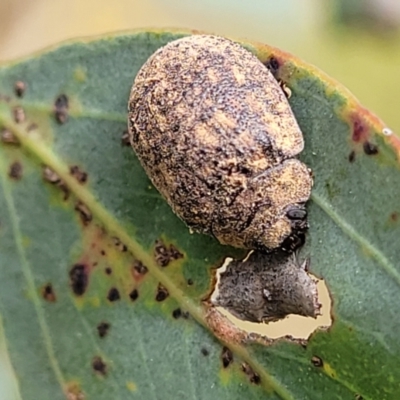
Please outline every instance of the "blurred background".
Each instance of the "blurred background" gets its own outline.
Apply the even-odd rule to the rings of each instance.
[[[71,0],[67,2],[59,0],[0,0],[0,63],[20,57],[67,39],[143,27],[173,27],[197,29],[221,35],[264,42],[290,52],[323,70],[349,88],[363,104],[386,122],[395,132],[400,133],[400,0],[206,0]],[[9,366],[0,328],[0,400],[18,399]]]

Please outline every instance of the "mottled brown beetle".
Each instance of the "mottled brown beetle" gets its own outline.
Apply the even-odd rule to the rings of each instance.
[[[149,177],[179,217],[193,230],[215,236],[221,243],[243,248],[267,250],[278,248],[293,250],[302,244],[307,227],[305,203],[309,198],[312,185],[312,177],[306,165],[294,158],[304,148],[303,137],[283,91],[268,69],[253,55],[238,44],[224,38],[205,35],[195,35],[171,42],[154,53],[143,66],[137,75],[129,98],[129,129],[130,141]]]

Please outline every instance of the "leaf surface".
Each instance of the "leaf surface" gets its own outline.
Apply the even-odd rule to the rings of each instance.
[[[190,233],[149,182],[131,149],[120,142],[126,126],[127,99],[135,75],[147,58],[160,46],[189,32],[139,32],[70,43],[31,58],[0,67],[0,130],[12,133],[20,144],[0,143],[0,309],[8,354],[17,378],[21,399],[200,399],[281,398],[286,399],[337,398],[392,399],[400,396],[400,346],[398,309],[400,277],[399,255],[400,209],[399,139],[393,134],[385,136],[383,123],[367,111],[344,89],[312,67],[279,50],[263,45],[244,43],[291,91],[290,104],[303,131],[306,145],[301,158],[314,171],[315,183],[309,207],[310,232],[303,254],[311,256],[312,272],[326,280],[333,300],[333,328],[313,334],[306,347],[286,339],[269,345],[238,344],[225,338],[235,360],[224,368],[227,351],[209,324],[201,301],[208,292],[214,269],[228,256],[241,257],[244,252],[219,245],[212,238]],[[16,81],[23,81],[27,88],[21,99],[13,92]],[[242,362],[250,364],[255,374],[243,372]]]

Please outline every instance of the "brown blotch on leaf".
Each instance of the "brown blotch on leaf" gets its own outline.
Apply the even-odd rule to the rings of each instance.
[[[316,356],[313,356],[311,359],[311,363],[316,367],[323,367],[323,361],[320,357]]]
[[[26,89],[26,85],[25,82],[21,81],[16,81],[14,85],[14,91],[17,97],[22,98],[24,94]]]
[[[19,145],[19,141],[12,132],[7,129],[2,129],[0,135],[2,143],[9,144]]]
[[[93,358],[92,363],[92,367],[95,372],[96,373],[100,375],[105,376],[107,373],[107,366],[103,360],[100,356],[97,356]]]
[[[101,338],[105,337],[108,333],[109,330],[111,326],[108,322],[102,322],[98,324],[97,329],[99,337]]]
[[[92,215],[88,207],[83,203],[79,201],[75,206],[75,210],[78,211],[79,214],[82,222],[84,226],[87,226],[92,220]]]
[[[60,94],[56,99],[54,105],[54,113],[56,121],[60,124],[64,124],[68,119],[69,100],[67,96],[64,94]]]
[[[50,183],[55,184],[59,183],[61,180],[61,179],[58,174],[49,167],[48,166],[44,166],[43,171],[43,177],[46,181]]]
[[[187,281],[187,285],[190,286],[192,286],[194,282],[193,281],[190,277]]]
[[[122,252],[126,252],[127,250],[127,246],[123,243],[122,243],[120,239],[116,237],[113,237],[112,239],[114,243],[114,244],[118,251]]]
[[[352,151],[351,151],[348,157],[349,162],[352,163],[356,160],[355,159],[356,154],[354,150]]]
[[[367,130],[363,123],[358,119],[355,119],[353,122],[353,127],[352,140],[356,142],[360,142],[367,133]]]
[[[16,161],[10,165],[9,172],[8,174],[10,178],[15,180],[19,180],[21,179],[23,170],[22,165],[20,162]]]
[[[77,383],[73,382],[68,384],[65,390],[66,398],[68,400],[85,400],[85,397],[82,391]]]
[[[64,194],[64,200],[67,200],[69,196],[70,192],[64,181],[62,181],[58,174],[49,167],[44,165],[42,175],[44,180],[50,183],[59,187]]]
[[[135,276],[136,274],[140,276],[141,276],[145,275],[148,271],[147,267],[143,265],[143,264],[141,261],[137,260],[135,260],[133,267],[134,272]]]
[[[179,251],[175,246],[171,244],[168,248],[165,245],[161,240],[157,240],[155,244],[155,258],[156,262],[159,266],[164,267],[168,266],[170,262],[174,261],[183,257],[183,254],[179,252]]]
[[[269,58],[264,64],[271,72],[274,76],[277,73],[280,67],[280,63],[278,59],[273,56]]]
[[[105,272],[107,275],[111,275],[112,274],[112,270],[111,267],[107,267],[105,268]]]
[[[139,298],[139,293],[137,289],[134,289],[130,292],[129,297],[130,298],[132,302],[133,301],[137,300],[138,296]]]
[[[203,347],[202,349],[201,347],[201,352],[203,356],[208,356],[209,354],[209,350],[207,348]]]
[[[228,368],[229,366],[233,361],[233,355],[230,349],[224,346],[222,350],[221,358],[222,362],[223,368]]]
[[[241,367],[242,367],[242,371],[249,377],[250,382],[256,384],[260,384],[261,380],[260,376],[255,372],[254,371],[248,363],[243,363]]]
[[[392,212],[390,215],[390,220],[393,222],[397,222],[399,218],[399,214],[396,212]]]
[[[123,134],[121,138],[121,144],[124,146],[130,146],[130,138],[129,134],[127,130],[126,129],[123,133]]]
[[[55,302],[56,300],[56,296],[53,288],[51,284],[52,283],[48,283],[42,287],[42,296],[46,301],[51,302]]]
[[[378,154],[378,147],[374,144],[368,141],[366,141],[365,143],[364,141],[363,147],[364,153],[367,155],[374,155]]]
[[[15,122],[19,124],[25,122],[26,118],[25,112],[22,107],[15,107],[13,110],[13,117]]]
[[[157,290],[156,297],[157,298],[155,298],[157,302],[161,302],[165,300],[169,295],[169,293],[167,289],[162,285],[159,283]]]
[[[89,279],[87,269],[84,264],[75,264],[71,269],[69,273],[70,281],[71,288],[75,295],[80,296],[82,296],[85,292],[87,288],[89,281]]]
[[[83,183],[82,184],[87,182],[88,174],[80,169],[77,165],[70,167],[70,173],[79,183]]]
[[[120,294],[117,288],[114,287],[110,289],[108,293],[107,298],[110,302],[114,302],[120,300]]]

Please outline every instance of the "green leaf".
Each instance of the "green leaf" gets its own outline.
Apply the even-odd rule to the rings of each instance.
[[[0,149],[0,310],[8,356],[14,370],[21,399],[224,399],[259,398],[308,399],[337,398],[392,399],[400,397],[400,320],[396,314],[400,299],[399,237],[400,233],[400,179],[399,168],[400,140],[394,134],[384,135],[384,124],[361,107],[345,89],[294,57],[268,46],[245,43],[292,92],[290,103],[305,136],[306,147],[301,157],[315,173],[315,184],[309,207],[310,232],[304,253],[311,255],[313,273],[325,279],[333,300],[334,325],[328,330],[314,333],[305,347],[288,339],[268,345],[239,343],[201,304],[208,292],[214,269],[227,256],[241,257],[244,252],[221,246],[209,237],[189,233],[150,183],[130,148],[120,142],[126,126],[126,107],[131,84],[139,68],[158,47],[189,32],[141,32],[72,43],[22,61],[0,67],[0,128],[3,138]],[[222,362],[223,344],[231,349],[235,360],[225,368]],[[21,99],[15,95],[14,84],[22,80],[27,87]],[[165,259],[164,251],[175,250],[176,259]],[[242,371],[242,362],[250,365],[255,374]],[[9,143],[10,133],[18,139],[19,144]]]

